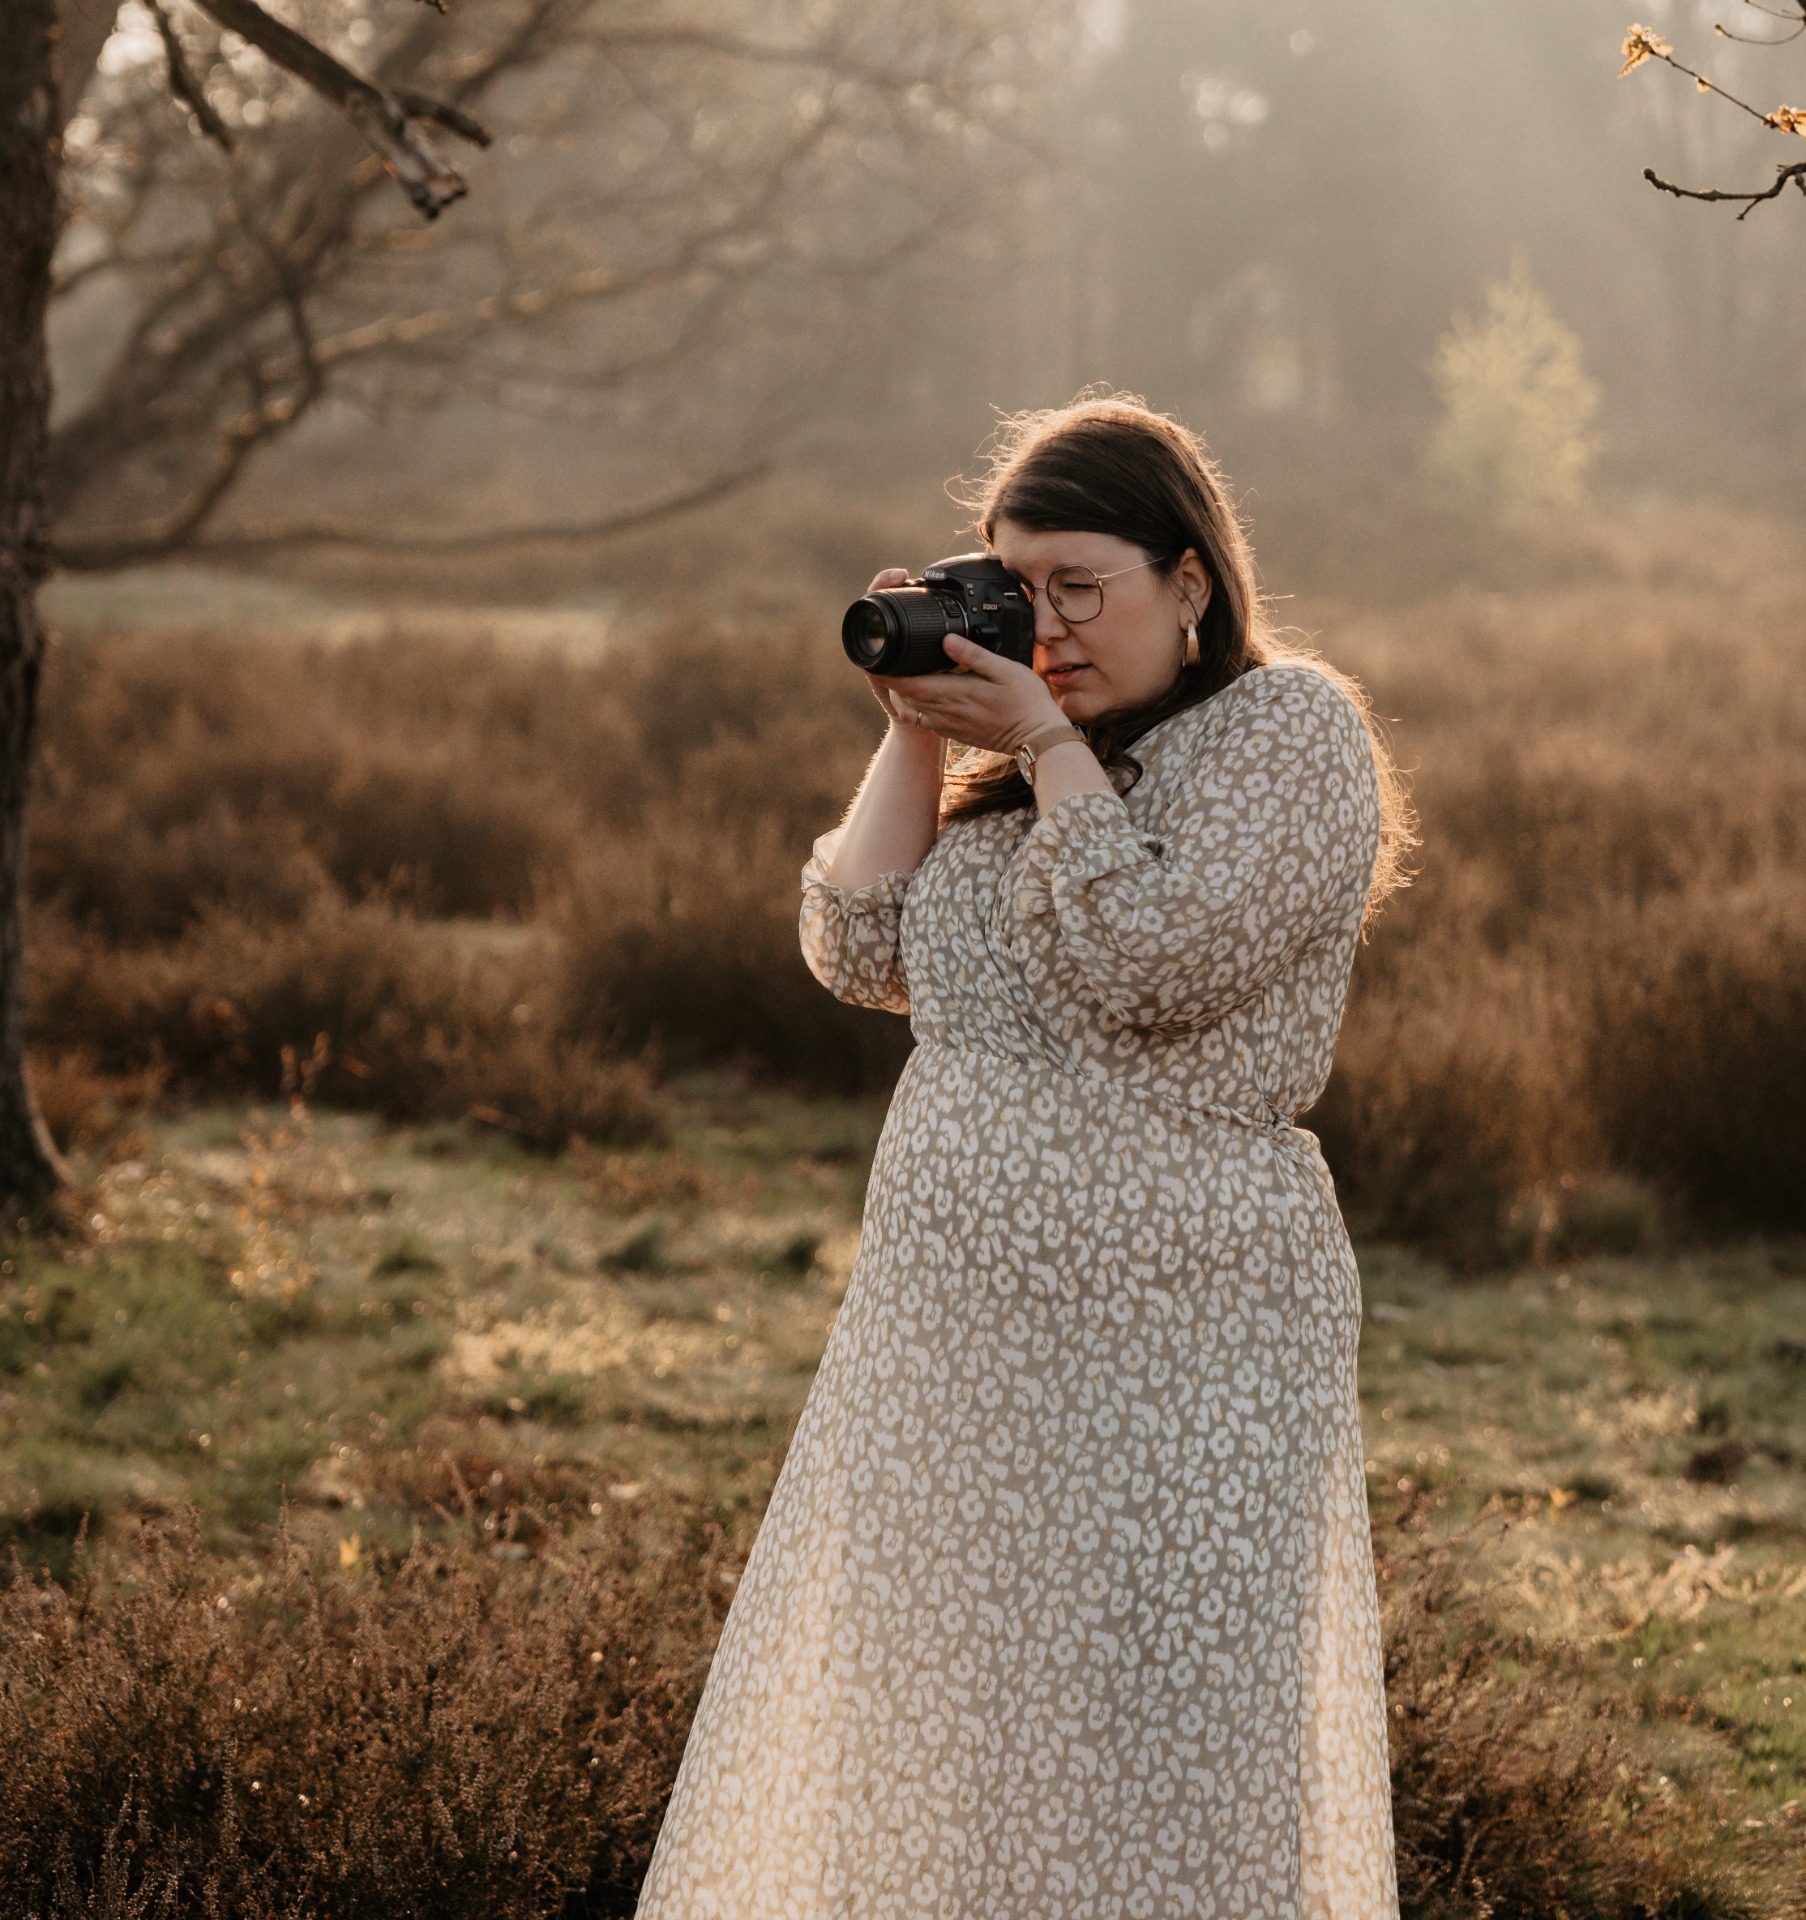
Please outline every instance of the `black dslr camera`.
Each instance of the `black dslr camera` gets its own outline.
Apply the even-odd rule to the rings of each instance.
[[[1034,610],[1016,577],[991,555],[976,553],[944,559],[924,569],[922,578],[899,588],[876,590],[855,602],[843,616],[842,643],[849,660],[868,672],[893,677],[909,677],[952,670],[954,663],[942,649],[946,635],[960,634],[1006,659],[1032,665],[1034,637]]]

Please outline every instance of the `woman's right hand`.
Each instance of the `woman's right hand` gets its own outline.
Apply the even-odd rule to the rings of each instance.
[[[945,742],[938,733],[905,720],[891,705],[888,689],[873,677],[871,690],[891,722],[842,826],[827,876],[833,884],[853,892],[886,873],[914,871],[933,844],[938,831]],[[904,568],[889,568],[876,574],[867,592],[906,586],[910,576]]]
[[[891,731],[910,738],[922,738],[925,731],[904,720],[893,706],[888,691],[874,679],[870,683],[873,694],[891,724]],[[867,589],[867,593],[906,586],[910,578],[907,568],[887,568],[876,574]]]

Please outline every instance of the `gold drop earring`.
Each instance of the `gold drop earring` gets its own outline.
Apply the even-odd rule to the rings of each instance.
[[[1197,623],[1195,618],[1190,621],[1186,627],[1182,652],[1182,667],[1189,668],[1199,666],[1201,655],[1197,630]]]

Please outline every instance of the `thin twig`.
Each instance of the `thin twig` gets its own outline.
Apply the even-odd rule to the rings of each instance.
[[[1736,33],[1721,23],[1714,23],[1713,31],[1717,36],[1742,44],[1760,47],[1771,47],[1789,44],[1806,32],[1806,0],[1798,0],[1794,8],[1786,11],[1760,4],[1760,0],[1745,0],[1747,4],[1754,10],[1781,21],[1794,23],[1792,32],[1777,40],[1760,40]]]
[[[1707,76],[1684,63],[1671,52],[1658,47],[1650,47],[1648,57],[1658,60],[1695,81],[1699,90],[1713,93],[1757,120],[1771,130],[1777,130],[1778,124],[1774,116],[1734,95]]]
[[[1806,161],[1779,168],[1774,184],[1762,191],[1738,191],[1687,188],[1662,178],[1651,168],[1644,168],[1644,178],[1653,186],[1676,197],[1711,202],[1745,202],[1736,219],[1742,222],[1757,204],[1778,198],[1790,181],[1797,183],[1802,193],[1806,195]]]
[[[208,100],[188,65],[184,51],[160,0],[148,0],[165,50],[169,87],[173,96],[195,114],[202,132],[226,151],[231,151],[233,143],[229,129]]]

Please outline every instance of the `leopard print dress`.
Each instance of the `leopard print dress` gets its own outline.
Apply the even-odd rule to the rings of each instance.
[[[1333,681],[1306,665],[1260,668],[1143,737],[1132,789],[951,823],[919,867],[848,893],[828,881],[832,833],[804,871],[803,948],[816,977],[844,1000],[911,1014],[917,1045],[897,1088],[872,1171],[860,1256],[714,1659],[638,1911],[641,1920],[1228,1920],[1383,1920],[1396,1913],[1379,1635],[1355,1389],[1359,1280],[1317,1140],[1293,1124],[1328,1074],[1379,836],[1375,765],[1359,714]]]

